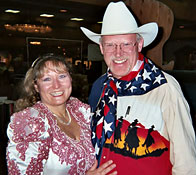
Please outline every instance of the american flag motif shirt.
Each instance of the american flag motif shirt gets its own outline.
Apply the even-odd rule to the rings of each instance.
[[[150,60],[145,58],[140,53],[140,58],[135,69],[129,75],[118,80],[112,77],[109,71],[104,81],[100,99],[96,107],[91,105],[94,113],[91,124],[92,130],[92,141],[95,148],[97,158],[101,164],[111,159],[117,164],[116,169],[118,174],[153,175],[162,174],[160,175],[179,174],[195,174],[196,166],[195,134],[193,129],[188,105],[183,95],[179,85],[174,78],[158,69]],[[92,88],[89,102],[93,99],[93,93],[97,92],[95,85],[98,86],[97,81]],[[187,161],[193,161],[187,166]],[[182,152],[185,152],[186,156],[183,156]]]

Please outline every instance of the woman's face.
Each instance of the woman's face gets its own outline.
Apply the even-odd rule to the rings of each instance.
[[[56,66],[54,66],[49,60],[47,63],[46,61],[46,66],[42,77],[37,80],[35,86],[36,91],[40,94],[41,100],[44,104],[50,108],[56,107],[57,106],[64,105],[70,96],[72,91],[72,80],[70,74],[65,70],[64,70],[64,66],[63,65],[59,67],[57,68],[65,71],[61,71],[60,72],[56,70]]]

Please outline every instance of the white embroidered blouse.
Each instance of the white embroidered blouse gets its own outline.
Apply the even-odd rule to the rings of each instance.
[[[7,133],[9,140],[7,151],[7,162],[9,175],[28,174],[39,175],[43,174],[52,175],[66,175],[64,174],[77,175],[75,174],[83,175],[93,164],[95,160],[94,148],[91,143],[90,120],[90,109],[88,105],[83,103],[76,98],[71,97],[67,104],[67,108],[71,114],[80,126],[80,140],[78,141],[71,138],[61,131],[54,116],[44,104],[40,102],[38,102],[32,107],[27,108],[20,112],[15,113],[11,116],[11,120],[8,126]]]

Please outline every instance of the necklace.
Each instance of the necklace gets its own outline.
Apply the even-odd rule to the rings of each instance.
[[[68,126],[69,124],[70,126],[71,120],[72,122],[71,117],[69,112],[66,107],[66,110],[69,120],[67,123],[64,121],[57,115],[53,113],[53,114],[59,122]],[[63,116],[65,120],[65,113]]]

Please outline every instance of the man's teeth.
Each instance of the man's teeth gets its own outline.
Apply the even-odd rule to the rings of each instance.
[[[114,62],[118,64],[122,63],[126,61],[126,59],[122,59],[124,60],[114,60]]]
[[[55,92],[50,94],[53,96],[58,96],[63,94],[63,92]]]

